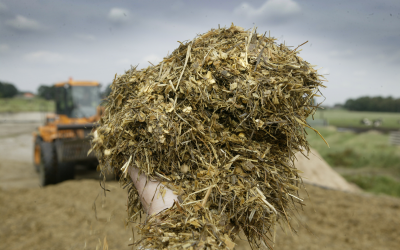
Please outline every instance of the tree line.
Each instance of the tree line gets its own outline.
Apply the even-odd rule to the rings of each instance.
[[[54,100],[55,98],[55,88],[54,86],[40,85],[37,92],[40,97],[45,99],[48,100]]]
[[[14,84],[0,81],[0,98],[11,98],[16,96],[19,94],[23,94],[24,92],[19,91],[15,85]],[[54,100],[55,98],[55,87],[52,85],[47,85],[43,84],[38,87],[37,92],[37,96],[47,100]],[[110,84],[107,86],[104,91],[99,94],[101,94],[103,98],[107,97],[111,91]]]
[[[26,92],[22,91],[19,91],[15,85],[14,84],[0,81],[0,98],[12,98],[18,95],[18,94],[22,94]],[[38,89],[38,96],[48,100],[53,100],[54,98],[54,86],[40,85]]]
[[[400,98],[396,99],[392,97],[372,97],[364,96],[366,97],[362,97],[355,99],[350,99],[346,101],[343,107],[348,110],[357,111],[364,111],[387,112],[400,112]]]
[[[17,95],[19,92],[18,90],[13,84],[4,82],[0,82],[0,98],[11,98]]]

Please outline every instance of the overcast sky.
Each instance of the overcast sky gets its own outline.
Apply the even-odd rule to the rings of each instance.
[[[250,1],[186,0],[133,1],[33,0],[0,0],[0,81],[12,82],[21,90],[37,91],[37,86],[67,80],[70,76],[77,80],[96,80],[105,85],[111,83],[116,73],[122,74],[133,65],[139,64],[139,68],[147,67],[148,62],[157,63],[165,56],[179,45],[177,41],[191,40],[196,36],[220,25],[229,27],[231,23],[250,30],[256,24],[259,34],[269,30],[272,35],[288,45],[296,46],[308,40],[308,44],[304,46],[300,56],[318,68],[323,67],[319,72],[326,75],[328,88],[322,91],[326,98],[325,104],[330,105],[343,102],[348,99],[367,95],[400,97],[400,0],[365,0],[361,1],[321,0],[272,0]]]

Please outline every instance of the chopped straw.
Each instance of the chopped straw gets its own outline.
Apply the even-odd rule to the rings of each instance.
[[[140,202],[139,195],[127,174],[128,168],[134,166],[151,179],[155,179],[179,195],[179,200],[170,208],[148,218],[137,226],[142,237],[135,241],[133,245],[147,249],[233,249],[236,237],[241,229],[254,249],[263,246],[272,248],[277,223],[291,224],[290,215],[302,201],[297,192],[302,179],[294,165],[295,152],[310,149],[306,140],[306,118],[317,111],[312,99],[323,85],[323,79],[311,65],[298,56],[299,51],[290,49],[283,44],[276,44],[276,40],[233,25],[229,28],[213,29],[189,42],[184,42],[170,55],[156,65],[140,70],[134,67],[114,79],[104,113],[91,146],[99,159],[101,172],[113,170],[121,177],[121,181],[129,190],[128,214],[130,222],[135,222],[139,215],[146,214]]]

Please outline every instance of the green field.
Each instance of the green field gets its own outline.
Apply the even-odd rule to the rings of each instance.
[[[329,125],[341,127],[358,127],[367,128],[368,126],[363,125],[359,122],[364,118],[368,118],[371,121],[378,119],[382,119],[383,122],[381,128],[400,128],[400,123],[399,125],[400,117],[400,113],[376,112],[371,112],[349,111],[341,109],[330,109],[322,110],[318,110],[314,116],[314,119],[325,119],[328,121]]]
[[[27,99],[19,98],[0,98],[0,113],[11,112],[11,113],[18,112],[31,112],[35,111],[54,112],[55,108],[54,101],[50,101],[40,98]]]
[[[400,146],[389,145],[389,135],[373,131],[364,133],[357,134],[352,132],[337,132],[335,127],[320,127],[316,129],[325,137],[331,147],[329,149],[321,138],[315,132],[308,130],[308,140],[311,146],[316,149],[327,162],[338,172],[344,176],[347,180],[356,184],[367,191],[378,193],[385,193],[391,195],[400,196]]]

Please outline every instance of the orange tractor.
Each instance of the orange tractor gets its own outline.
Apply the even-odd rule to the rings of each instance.
[[[91,81],[75,81],[71,80],[55,84],[55,92],[56,114],[47,115],[44,125],[39,127],[34,134],[34,165],[40,176],[40,181],[42,186],[58,183],[69,179],[73,179],[75,174],[75,165],[79,164],[93,167],[97,167],[97,158],[92,154],[87,155],[90,148],[90,142],[88,136],[95,126],[95,122],[99,120],[103,109],[99,106],[100,102],[100,83]]]

